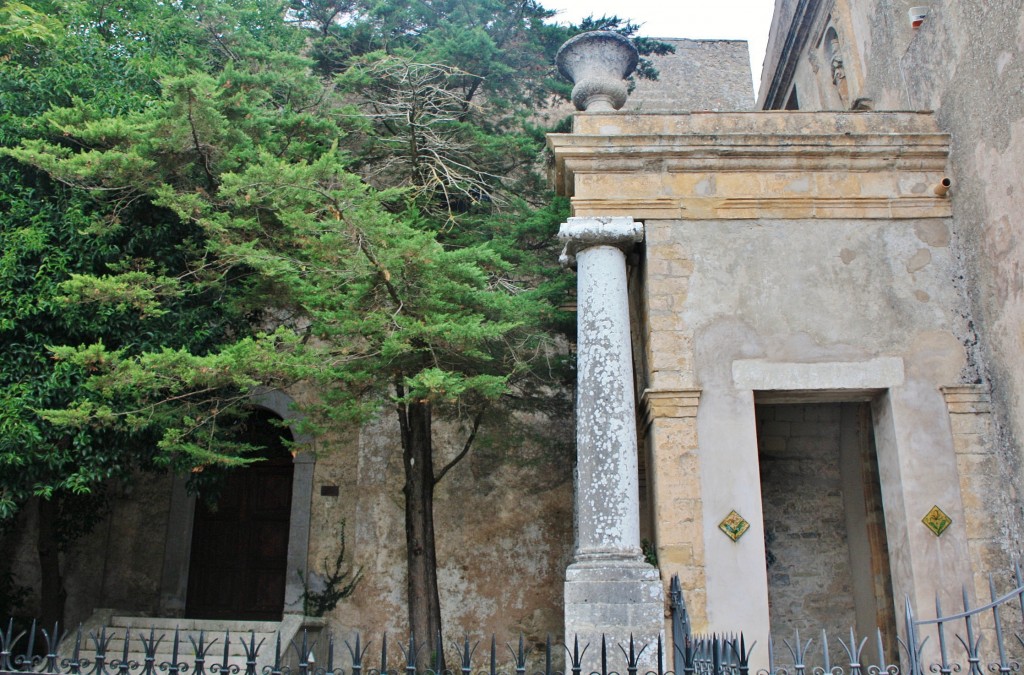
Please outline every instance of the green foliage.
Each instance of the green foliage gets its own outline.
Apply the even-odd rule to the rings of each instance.
[[[8,2],[0,7],[0,49],[4,52],[16,49],[32,50],[37,52],[55,41],[62,28],[60,23],[28,5],[20,2]]]
[[[103,513],[95,504],[83,509],[77,494],[102,499],[101,485],[140,468],[156,469],[169,460],[157,450],[159,417],[134,427],[113,428],[96,419],[73,426],[53,424],[40,413],[44,410],[114,409],[135,401],[135,397],[99,398],[85,385],[103,364],[95,360],[103,343],[120,355],[167,348],[202,354],[231,334],[248,329],[245,315],[229,305],[212,306],[214,299],[224,298],[226,289],[199,278],[194,264],[196,253],[204,250],[204,235],[197,227],[142,199],[131,184],[111,200],[69,186],[67,175],[48,175],[38,168],[56,168],[55,157],[75,162],[98,161],[95,172],[123,182],[139,171],[140,162],[81,150],[65,129],[77,123],[96,147],[112,146],[126,133],[124,124],[101,122],[139,114],[160,91],[152,74],[172,56],[140,41],[140,21],[122,9],[123,24],[98,19],[90,5],[51,6],[45,3],[7,3],[0,10],[9,20],[0,31],[0,142],[9,147],[21,143],[22,152],[38,156],[37,168],[8,157],[0,157],[0,341],[5,345],[0,362],[0,520],[10,519],[31,496],[58,501],[58,512],[73,516],[74,524],[56,530],[63,544],[90,529],[85,514]],[[94,344],[80,365],[54,358],[56,352]],[[168,17],[148,17],[157,24]]]
[[[652,542],[646,538],[641,541],[641,549],[645,562],[655,567],[658,567],[657,551]]]
[[[301,380],[318,384],[325,396],[310,407],[312,425],[360,422],[388,397],[387,383],[396,402],[426,402],[470,414],[509,393],[542,364],[547,377],[557,354],[546,329],[559,315],[550,302],[565,284],[536,287],[551,266],[554,229],[565,208],[532,212],[522,198],[499,211],[496,198],[515,165],[488,167],[499,159],[537,153],[536,138],[490,132],[462,109],[476,81],[448,65],[427,66],[403,57],[367,54],[339,81],[340,89],[399,105],[395,115],[375,117],[385,126],[404,120],[409,128],[368,133],[336,89],[314,75],[301,57],[278,50],[255,33],[221,24],[214,56],[227,50],[232,57],[187,70],[176,62],[141,105],[120,107],[115,115],[102,116],[89,99],[75,98],[38,116],[44,126],[60,131],[4,150],[7,156],[77,190],[73,193],[95,211],[84,229],[137,237],[137,212],[145,209],[195,238],[188,246],[175,246],[178,268],[144,255],[126,262],[121,251],[89,270],[66,270],[54,285],[53,302],[92,316],[130,317],[136,323],[180,320],[181,306],[217,294],[228,317],[269,315],[251,336],[238,324],[207,350],[161,332],[158,344],[110,343],[109,331],[98,330],[74,343],[46,342],[57,368],[84,375],[73,400],[46,406],[45,420],[72,434],[97,429],[130,435],[159,429],[162,454],[194,464],[236,460],[244,450],[225,438],[221,417],[232,413],[255,384],[283,387]],[[418,141],[430,164],[392,146],[395,134]],[[530,240],[549,262],[531,265],[517,244]],[[462,53],[439,36],[428,40],[435,56]],[[276,44],[296,44],[286,34],[302,32],[279,23]],[[482,203],[469,211],[453,203],[455,195]],[[127,15],[134,41],[143,22]],[[165,255],[167,244],[150,248],[151,255]],[[155,57],[142,71],[166,64]],[[211,21],[195,9],[192,22]],[[412,166],[406,175],[388,162]],[[368,168],[384,169],[374,182]],[[197,40],[183,27],[174,33]]]
[[[573,280],[557,270],[557,226],[569,212],[566,200],[553,200],[542,174],[543,129],[535,127],[534,110],[569,91],[551,65],[556,48],[577,28],[546,23],[552,14],[533,0],[426,0],[416,3],[349,0],[217,0],[167,3],[27,0],[0,4],[0,343],[0,520],[9,519],[32,496],[63,501],[102,494],[101,485],[140,469],[244,465],[254,448],[232,436],[252,388],[309,385],[319,396],[304,403],[307,431],[359,423],[389,405],[406,421],[411,408],[472,420],[468,451],[484,413],[496,403],[523,410],[564,398],[566,356],[559,333],[571,330],[571,315],[561,310]],[[636,28],[613,17],[596,22],[629,35]]]
[[[31,189],[22,180],[28,176],[7,170],[0,179],[0,233],[0,340],[5,345],[0,372],[0,467],[0,517],[9,517],[31,496],[53,497],[89,491],[94,485],[115,477],[122,477],[138,466],[154,467],[153,435],[143,428],[122,434],[90,424],[74,429],[52,426],[39,415],[39,410],[74,405],[94,364],[78,366],[54,360],[48,348],[83,344],[103,337],[125,350],[153,349],[162,341],[200,349],[219,333],[222,319],[192,296],[167,298],[158,312],[138,311],[146,296],[128,285],[129,294],[112,303],[101,303],[99,298],[77,301],[70,300],[83,276],[108,268],[106,263],[120,260],[124,252],[169,240],[171,233],[154,228],[134,237],[116,227],[101,236],[84,232],[95,223],[87,203],[42,179]],[[100,277],[100,288],[113,292],[108,278]]]

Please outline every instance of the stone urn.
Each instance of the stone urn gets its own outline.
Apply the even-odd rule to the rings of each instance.
[[[619,110],[627,100],[627,84],[625,80],[635,69],[639,58],[637,50],[629,39],[617,33],[602,31],[594,31],[580,34],[565,42],[557,53],[555,60],[560,73],[573,82],[572,101],[578,110],[591,112]]]

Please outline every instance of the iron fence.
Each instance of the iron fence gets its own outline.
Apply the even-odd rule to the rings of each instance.
[[[825,675],[973,675],[1018,673],[1024,653],[1024,576],[1018,564],[1014,569],[1015,588],[1000,596],[989,579],[990,602],[972,608],[966,588],[962,594],[963,611],[945,615],[937,598],[934,619],[917,619],[909,599],[905,604],[903,636],[886,636],[879,629],[869,638],[854,633],[834,640],[823,630],[818,637],[803,639],[799,632],[779,646],[769,636],[763,657],[756,654],[757,642],[749,643],[743,634],[702,636],[690,634],[690,624],[677,580],[669,590],[673,619],[673,670],[665,669],[665,647],[660,639],[648,645],[633,640],[613,645],[603,638],[590,657],[597,667],[583,667],[590,644],[559,645],[549,637],[542,647],[528,649],[522,636],[516,645],[499,645],[493,635],[486,649],[466,638],[447,645],[439,638],[431,644],[418,644],[413,637],[394,645],[384,634],[378,648],[358,636],[339,642],[330,636],[313,639],[305,631],[299,641],[283,644],[280,636],[269,644],[252,633],[240,636],[227,632],[214,636],[204,631],[184,636],[176,628],[167,641],[153,629],[143,632],[101,630],[85,634],[81,627],[71,636],[62,635],[58,627],[16,630],[12,620],[0,634],[0,675],[360,675],[751,675]],[[887,661],[884,637],[895,637],[899,646],[899,663]],[[609,665],[611,657],[625,668],[616,672]],[[421,667],[425,651],[429,655],[430,667]],[[272,660],[261,653],[273,649]]]
[[[847,636],[832,639],[823,629],[819,636],[805,639],[796,630],[792,639],[777,645],[769,636],[767,647],[767,666],[755,669],[756,675],[944,675],[984,675],[985,671],[1006,675],[1020,671],[1024,649],[1024,576],[1018,563],[1013,572],[1016,588],[999,595],[990,576],[989,583],[990,602],[972,608],[967,588],[962,591],[963,611],[945,615],[938,595],[935,604],[935,618],[921,619],[916,617],[909,599],[905,602],[903,635],[892,636],[899,646],[899,663],[888,661],[882,629],[871,636],[857,636],[852,628]],[[748,645],[744,636],[691,636],[681,627],[689,625],[681,595],[670,594],[673,604],[674,633],[684,632],[683,648],[676,639],[676,670],[687,675],[748,675],[756,643]]]
[[[905,609],[907,639],[903,644],[911,672],[915,675],[923,673],[926,667],[930,672],[944,675],[966,671],[967,675],[981,675],[984,669],[1005,675],[1020,670],[1022,651],[1024,644],[1024,578],[1020,565],[1016,564],[1014,568],[1015,589],[999,596],[991,576],[989,582],[990,602],[972,609],[966,587],[962,593],[963,611],[949,615],[943,614],[940,598],[936,598],[936,618],[921,620],[914,618],[912,607],[908,599]],[[937,638],[938,660],[928,659],[923,655],[927,641],[933,637]],[[1008,631],[1012,639],[1006,639]]]
[[[623,654],[626,675],[675,675],[664,668],[664,647],[660,638],[652,645],[640,644],[631,637],[628,643],[609,645],[607,639],[600,640],[600,670],[583,669],[584,658],[591,645],[575,640],[571,649],[554,643],[549,636],[542,649],[528,649],[521,635],[516,646],[499,644],[493,635],[486,651],[468,639],[445,646],[440,639],[429,647],[431,667],[422,669],[417,662],[426,645],[418,644],[413,636],[395,646],[383,635],[378,653],[357,634],[351,642],[343,641],[340,647],[330,635],[321,647],[304,632],[301,641],[283,645],[280,636],[269,646],[253,633],[240,637],[229,632],[211,638],[204,630],[184,638],[177,628],[170,637],[170,653],[161,650],[164,635],[158,635],[155,629],[132,636],[130,628],[116,633],[105,629],[85,634],[79,627],[63,657],[61,643],[67,639],[55,625],[52,630],[38,628],[34,622],[27,630],[15,631],[13,621],[0,634],[0,675],[305,675],[528,675],[621,675],[609,667],[609,653],[615,648]],[[650,646],[656,653],[656,666],[652,669],[641,668],[641,659]],[[272,665],[259,667],[263,649],[273,648]],[[233,656],[232,645],[241,646],[245,657],[241,663]],[[109,649],[115,637],[124,638],[118,650]],[[556,669],[564,656],[565,670]],[[445,662],[459,664],[447,669]],[[141,658],[135,647],[141,647]]]

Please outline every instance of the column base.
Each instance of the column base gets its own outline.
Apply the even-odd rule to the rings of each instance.
[[[571,655],[574,639],[578,638],[580,651],[589,644],[583,659],[583,672],[601,672],[601,640],[603,635],[607,645],[608,669],[626,673],[626,660],[622,648],[628,653],[630,636],[634,639],[637,652],[646,647],[640,658],[641,672],[655,669],[657,662],[657,641],[660,636],[663,642],[665,602],[663,588],[658,569],[644,562],[633,560],[589,560],[571,564],[567,569],[564,589],[565,607],[565,640]],[[665,668],[670,661],[665,654]],[[567,657],[566,671],[570,668]]]

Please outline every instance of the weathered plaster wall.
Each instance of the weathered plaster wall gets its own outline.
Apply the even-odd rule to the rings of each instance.
[[[955,588],[965,573],[966,533],[963,526],[938,540],[918,522],[934,503],[942,503],[957,522],[964,522],[949,426],[936,428],[934,421],[946,415],[940,385],[959,382],[966,356],[959,334],[964,329],[955,309],[961,299],[953,282],[957,264],[949,248],[945,220],[760,220],[744,221],[647,221],[648,297],[665,299],[677,318],[674,331],[663,331],[658,348],[672,354],[689,354],[682,377],[703,387],[697,416],[704,557],[707,595],[707,625],[715,630],[753,619],[764,555],[752,390],[767,389],[830,390],[829,372],[864,374],[863,385],[848,379],[840,387],[848,397],[889,388],[890,394],[880,405],[894,421],[895,436],[880,445],[880,465],[897,596],[908,593],[925,600],[944,582]],[[751,531],[738,542],[729,541],[716,526],[733,508],[751,522]],[[651,265],[666,256],[675,266],[653,275]],[[885,358],[895,358],[900,370],[889,380]]]
[[[932,331],[945,333],[955,345],[960,323],[955,309],[960,299],[953,282],[958,272],[948,242],[948,223],[941,220],[898,221],[756,220],[671,222],[648,224],[652,245],[672,246],[687,253],[693,267],[682,312],[685,329],[696,341],[722,322],[748,325],[763,346],[749,353],[782,361],[869,357],[874,355],[908,353]]]
[[[570,421],[511,414],[504,420],[498,417],[482,428],[473,451],[439,483],[435,497],[440,592],[443,618],[450,635],[497,633],[500,641],[523,633],[530,642],[543,643],[548,633],[557,636],[562,632],[561,586],[573,545],[572,476],[574,428]],[[405,544],[401,457],[396,420],[388,414],[360,431],[357,452],[339,454],[338,459],[326,458],[317,465],[316,484],[339,484],[340,498],[321,497],[315,487],[310,563],[322,569],[322,560],[336,551],[338,525],[345,518],[349,561],[364,568],[364,578],[353,595],[329,615],[332,627],[341,633],[356,629],[402,635],[407,629],[405,597]],[[465,430],[450,425],[434,424],[440,464],[456,454],[465,440]]]
[[[160,599],[160,579],[163,560],[171,480],[170,476],[139,473],[128,486],[112,486],[109,512],[92,531],[75,540],[61,556],[67,593],[65,625],[74,625],[87,619],[96,607],[115,607],[135,612],[157,612]],[[21,608],[23,615],[38,616],[39,565],[36,548],[36,512],[31,505],[20,520],[18,532],[12,535],[12,566],[15,584],[31,589],[27,605]]]
[[[497,633],[500,639],[511,639],[521,632],[531,641],[543,643],[548,633],[558,636],[562,630],[561,586],[573,543],[572,505],[573,427],[571,420],[507,413],[485,423],[470,454],[438,486],[435,504],[441,600],[447,629],[451,635]],[[324,573],[332,568],[339,549],[342,522],[346,533],[346,562],[365,571],[354,594],[328,615],[329,627],[340,635],[357,628],[374,637],[387,630],[393,637],[407,632],[404,520],[401,456],[396,419],[386,414],[357,433],[317,439],[311,446],[317,453],[311,498],[308,577],[313,590],[321,590]],[[63,556],[68,596],[66,620],[72,624],[86,620],[95,608],[106,607],[133,614],[160,616],[161,586],[166,547],[182,547],[183,542],[168,534],[173,477],[141,474],[129,489],[119,489],[108,517]],[[12,562],[18,584],[38,589],[34,516],[27,512],[20,535],[6,540],[16,543]],[[465,441],[464,430],[438,422],[435,429],[440,464],[455,455]],[[24,609],[30,616],[39,613],[36,599]]]
[[[1020,496],[1021,466],[1021,440],[1024,436],[1024,368],[1024,243],[1018,235],[1024,199],[1021,183],[1024,167],[1024,19],[1020,0],[985,3],[933,2],[928,19],[918,30],[910,29],[900,13],[902,3],[878,2],[873,9],[870,30],[872,48],[865,53],[868,82],[884,105],[935,109],[937,122],[952,134],[950,166],[956,252],[963,258],[970,313],[979,341],[977,378],[991,384],[998,448],[994,459],[1001,467],[982,466],[989,488],[982,493],[990,532],[994,524],[1001,535],[1001,546],[992,546],[978,556],[982,571],[1004,569],[1014,554],[1022,529]],[[883,48],[887,41],[905,43],[905,50],[893,51]]]
[[[956,279],[968,299],[961,310],[972,331],[962,336],[968,349],[968,380],[988,383],[992,393],[993,426],[986,442],[993,446],[991,461],[962,467],[986,471],[980,480],[992,480],[982,499],[990,539],[1002,541],[975,559],[979,572],[1006,568],[1024,526],[1021,509],[1021,440],[1024,436],[1024,296],[1024,241],[1017,235],[1024,199],[1020,186],[1024,163],[1024,17],[1021,0],[999,0],[983,3],[942,0],[929,3],[929,14],[920,28],[912,28],[907,14],[911,5],[925,4],[904,0],[837,0],[810,3],[818,6],[817,26],[823,26],[830,17],[847,28],[843,46],[860,73],[859,95],[872,99],[875,110],[932,109],[941,128],[951,134],[950,176],[953,219],[951,246],[962,265]],[[798,55],[794,83],[799,91],[802,109],[836,109],[835,101],[823,95],[830,83],[813,72],[814,40]],[[787,28],[790,1],[778,0],[773,32],[779,40]],[[761,86],[782,67],[778,50]]]

